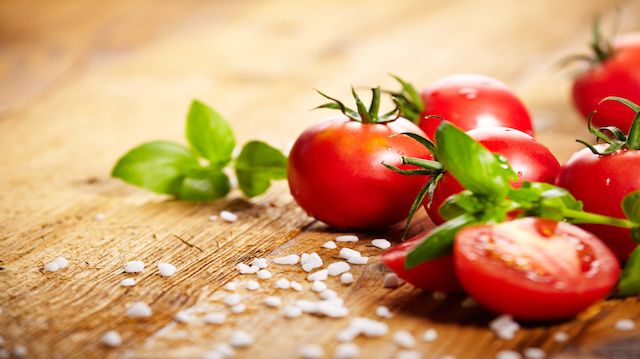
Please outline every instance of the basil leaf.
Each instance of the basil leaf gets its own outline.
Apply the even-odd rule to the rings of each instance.
[[[485,209],[486,209],[486,201],[484,201],[469,190],[466,190],[455,195],[449,196],[439,209],[440,215],[445,219],[451,219],[465,213],[477,213]]]
[[[221,168],[231,160],[232,153],[236,144],[233,132],[226,120],[217,112],[200,101],[194,100],[192,103],[188,113],[186,125],[186,137],[188,141],[197,153],[208,160],[213,164]]]
[[[621,204],[623,211],[628,219],[636,223],[640,223],[640,191],[636,191],[629,194],[624,197]]]
[[[450,172],[460,183],[463,187],[477,194],[485,195],[498,201],[503,199],[510,189],[510,182],[518,180],[516,174],[503,157],[492,153],[465,133],[448,122],[444,121],[439,125],[435,134],[436,146],[438,150],[439,160],[445,169]]]
[[[186,200],[211,200],[223,197],[229,193],[231,187],[229,179],[221,170],[215,169],[200,169],[198,170],[189,171],[188,175],[184,177],[176,197]]]
[[[619,280],[618,290],[618,294],[622,296],[626,296],[633,295],[640,293],[640,246],[638,246],[632,253],[626,263],[623,270]]]
[[[425,261],[433,259],[450,254],[455,236],[460,229],[467,226],[478,223],[476,218],[469,214],[463,214],[446,222],[432,230],[424,239],[421,243],[416,246],[407,256],[405,263],[405,268],[410,269]]]
[[[251,141],[246,144],[237,158],[235,162],[235,171],[237,176],[240,189],[249,197],[256,196],[263,193],[269,188],[271,180],[282,179],[286,178],[287,158],[277,149],[263,142],[257,141]]]
[[[184,146],[169,141],[154,141],[137,146],[120,158],[112,170],[112,176],[123,180],[128,183],[159,193],[177,195],[186,171],[199,166],[196,157]]]

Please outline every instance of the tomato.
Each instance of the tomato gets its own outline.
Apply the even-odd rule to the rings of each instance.
[[[640,150],[621,149],[610,155],[598,155],[591,152],[587,147],[572,155],[559,171],[556,184],[569,190],[574,197],[583,202],[584,210],[609,216],[625,218],[620,204],[624,196],[632,192],[640,189]],[[610,226],[590,224],[581,226],[597,235],[613,250],[622,261],[626,260],[636,245],[631,239],[629,230]],[[605,150],[608,145],[602,144],[594,146],[600,151]]]
[[[500,127],[482,128],[466,131],[470,136],[481,143],[490,151],[503,155],[517,174],[520,179],[511,185],[517,189],[523,181],[554,183],[560,164],[548,148],[529,135],[513,129]],[[446,173],[437,185],[433,195],[431,205],[426,207],[429,216],[435,224],[443,223],[444,219],[439,215],[439,209],[442,204],[449,196],[460,192],[464,189],[453,176]]]
[[[424,262],[413,268],[408,270],[405,267],[405,260],[408,253],[423,240],[426,234],[420,234],[401,244],[395,246],[382,253],[381,257],[382,261],[390,270],[409,283],[419,288],[432,291],[451,292],[460,292],[461,288],[454,271],[453,260],[453,256],[446,256],[433,260]]]
[[[429,138],[433,139],[436,130],[441,121],[440,119],[426,116],[431,115],[439,116],[465,130],[488,127],[501,126],[517,129],[533,136],[534,132],[531,119],[525,106],[509,89],[505,84],[498,80],[482,75],[459,74],[441,78],[421,92],[424,108],[421,115],[419,125]]]
[[[495,312],[509,314],[519,319],[532,320],[551,320],[572,317],[588,307],[596,301],[605,297],[615,285],[620,274],[620,266],[615,256],[598,238],[576,226],[563,222],[556,222],[534,218],[525,218],[499,224],[470,226],[460,231],[454,241],[454,264],[456,273],[463,287],[478,303]]]
[[[383,167],[382,162],[404,169],[411,169],[416,167],[400,164],[402,155],[430,159],[431,155],[425,147],[407,136],[389,137],[406,131],[424,135],[418,127],[406,119],[400,118],[394,121],[385,123],[363,123],[351,120],[346,117],[338,117],[326,121],[306,129],[296,141],[290,153],[288,165],[288,179],[291,193],[299,205],[311,216],[333,227],[343,229],[371,229],[384,227],[398,222],[407,217],[412,202],[428,179],[424,176],[405,176]]]
[[[616,96],[625,98],[640,104],[640,33],[635,33],[618,38],[611,51],[605,51],[604,55],[592,61],[592,65],[577,77],[573,84],[572,93],[573,102],[581,114],[586,118],[592,111],[597,110],[593,117],[593,122],[596,127],[615,126],[624,132],[628,133],[633,117],[633,111],[620,103],[612,101],[604,102],[599,104],[602,99],[608,96]]]

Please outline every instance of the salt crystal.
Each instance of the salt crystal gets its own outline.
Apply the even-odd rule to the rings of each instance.
[[[124,278],[120,283],[121,286],[128,287],[135,286],[136,284],[136,282],[134,278]]]
[[[342,248],[339,253],[339,256],[344,259],[348,259],[347,260],[354,257],[361,257],[361,253],[358,251],[348,248]]]
[[[260,268],[254,265],[250,266],[246,264],[242,263],[238,263],[237,268],[241,275],[242,274],[253,274],[257,273],[260,269]]]
[[[218,217],[217,215],[213,214],[208,217],[209,221],[217,221]]]
[[[380,337],[386,335],[389,329],[387,324],[382,322],[362,317],[356,317],[351,320],[350,324],[348,329],[359,335],[363,335],[367,337]]]
[[[330,289],[327,289],[319,293],[320,298],[325,299],[325,300],[337,298],[338,296],[336,292]]]
[[[143,262],[139,260],[133,260],[135,261],[130,261],[126,263],[124,267],[124,271],[128,273],[138,273],[143,271],[145,266]]]
[[[434,329],[427,329],[423,334],[421,338],[424,342],[431,342],[435,341],[438,337],[438,334],[436,330]]]
[[[350,265],[347,263],[343,261],[340,261],[329,264],[327,268],[328,274],[331,276],[336,276],[341,274],[350,270]]]
[[[348,263],[358,265],[363,265],[368,263],[369,257],[353,257],[348,259]]]
[[[224,210],[225,211],[220,212],[220,213],[219,217],[223,220],[227,222],[233,222],[237,221],[238,217],[235,213]]]
[[[265,258],[254,258],[251,265],[253,266],[257,266],[258,268],[263,269],[268,267],[268,260]]]
[[[229,341],[229,343],[232,347],[237,348],[244,348],[249,346],[254,343],[253,342],[254,340],[252,335],[244,331],[242,331],[238,330],[238,331],[233,332]]]
[[[110,347],[116,347],[121,345],[122,341],[122,339],[119,333],[115,331],[111,330],[112,331],[108,331],[102,336],[101,341],[103,345]]]
[[[500,350],[496,355],[496,359],[520,359],[523,357],[518,352],[510,350]]]
[[[527,359],[543,359],[546,357],[546,353],[541,348],[531,347],[523,350],[524,357]]]
[[[167,277],[173,276],[176,272],[176,267],[173,265],[169,263],[163,262],[157,263],[157,267],[159,271],[162,276]]]
[[[411,349],[411,348],[415,347],[415,339],[411,333],[407,331],[403,330],[400,330],[395,332],[393,337],[394,341],[394,343],[400,347],[407,349]]]
[[[636,325],[634,321],[630,319],[619,319],[615,324],[615,329],[621,331],[630,331],[634,329],[635,329]]]
[[[320,281],[314,281],[312,285],[311,290],[315,292],[321,292],[327,289],[327,285],[324,282]]]
[[[557,342],[565,342],[569,339],[569,335],[565,332],[561,331],[554,333],[553,339]]]
[[[420,359],[422,358],[422,354],[418,351],[401,351],[396,354],[396,355],[395,359]]]
[[[60,268],[58,263],[54,262],[49,262],[44,265],[44,270],[47,272],[57,272]]]
[[[324,351],[322,347],[318,345],[307,344],[302,346],[301,346],[298,351],[301,358],[306,359],[320,359],[324,357]]]
[[[302,312],[309,313],[316,313],[318,310],[318,302],[311,301],[307,300],[296,300],[295,302],[295,306],[299,308]]]
[[[391,318],[392,316],[392,314],[388,308],[389,307],[383,306],[380,306],[376,307],[376,315],[383,318]]]
[[[95,217],[95,220],[98,221],[103,221],[105,219],[105,215],[102,213],[97,213]]]
[[[307,278],[308,281],[322,281],[327,279],[328,277],[328,271],[327,269],[324,269],[317,271],[308,275]]]
[[[239,294],[230,294],[226,296],[223,301],[225,305],[232,306],[239,304],[242,300],[242,296]]]
[[[226,359],[235,356],[235,350],[229,344],[223,343],[219,343],[211,350],[203,354],[202,359]]]
[[[302,269],[306,272],[309,272],[317,268],[318,268],[322,267],[323,263],[322,259],[321,258],[318,254],[314,252],[309,255],[305,258],[301,260]]]
[[[493,320],[489,323],[489,327],[496,333],[497,337],[503,340],[509,340],[513,338],[515,333],[520,329],[519,324],[513,320],[513,318],[509,315],[501,315]]]
[[[203,318],[203,322],[207,324],[213,324],[217,325],[222,324],[226,321],[227,315],[223,312],[211,312],[213,313],[209,313]]]
[[[25,346],[21,345],[16,345],[12,351],[14,356],[18,358],[23,358],[27,356],[28,354],[28,352]]]
[[[337,248],[337,244],[333,241],[326,241],[322,246],[323,248],[328,249],[335,249]]]
[[[329,300],[325,300],[317,303],[317,313],[324,315],[331,318],[339,318],[344,317],[348,315],[348,309],[336,303]]]
[[[294,290],[299,292],[303,290],[303,286],[299,283],[295,281],[291,281],[290,283],[290,287]]]
[[[260,289],[260,285],[257,281],[253,280],[249,280],[246,285],[246,288],[251,291],[254,291]]]
[[[344,343],[339,345],[338,345],[334,353],[334,359],[354,359],[360,355],[360,350],[358,346],[352,343]]]
[[[280,307],[282,303],[281,299],[278,297],[273,296],[269,296],[264,299],[264,304],[269,307]]]
[[[391,245],[391,244],[388,240],[384,239],[373,239],[371,242],[371,244],[375,247],[382,249],[386,249],[390,247]]]
[[[183,310],[176,313],[174,320],[179,323],[188,323],[192,321],[193,319],[191,315],[187,312]]]
[[[144,318],[149,317],[152,315],[152,311],[150,307],[145,303],[140,301],[135,301],[137,302],[132,303],[127,309],[126,315],[131,318]]]
[[[336,242],[356,242],[360,239],[357,236],[353,235],[342,235],[335,238]]]
[[[57,263],[59,267],[59,269],[63,269],[68,267],[69,265],[69,263],[67,259],[63,256],[59,256],[55,258],[54,258],[52,262]]]
[[[340,279],[342,284],[347,285],[353,283],[354,279],[352,274],[350,272],[346,272],[342,274],[341,275]]]
[[[285,306],[282,310],[282,314],[287,318],[293,318],[298,317],[302,314],[302,310],[299,307],[291,305],[287,305],[289,306]]]
[[[398,287],[404,283],[395,273],[389,273],[385,275],[383,283],[383,287],[386,288],[394,288]]]
[[[286,279],[282,278],[278,280],[277,280],[275,284],[276,288],[281,289],[289,289],[291,286],[290,281]]]
[[[223,290],[224,289],[228,291],[235,291],[237,288],[236,284],[233,282],[229,282],[223,286]]]
[[[447,298],[447,294],[443,292],[438,291],[434,291],[432,294],[432,297],[436,300],[441,301],[446,299]]]
[[[272,277],[272,273],[270,271],[263,269],[264,270],[259,270],[257,273],[258,278],[263,279],[268,279]]]
[[[289,255],[272,259],[272,262],[276,264],[285,265],[293,265],[298,263],[299,261],[299,256],[295,254],[291,254]]]
[[[231,307],[230,310],[233,314],[238,314],[242,313],[246,310],[246,306],[244,303],[240,303]]]

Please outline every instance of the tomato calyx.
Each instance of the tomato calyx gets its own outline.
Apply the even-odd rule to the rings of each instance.
[[[393,101],[400,111],[401,116],[417,124],[419,124],[421,120],[421,115],[425,108],[425,106],[419,93],[413,85],[398,76],[391,74],[391,75],[401,86],[401,90],[397,91],[384,91],[390,94]]]
[[[374,88],[371,88],[372,96],[369,108],[367,109],[355,90],[355,88],[351,86],[352,94],[356,104],[357,112],[344,105],[344,103],[334,98],[329,96],[318,90],[316,90],[320,95],[330,100],[331,102],[323,104],[313,109],[326,108],[340,111],[351,120],[365,124],[382,124],[394,121],[400,116],[400,109],[397,107],[387,113],[379,114],[381,91],[379,86]]]
[[[563,67],[577,61],[583,61],[588,63],[593,66],[603,63],[613,56],[615,51],[610,40],[604,37],[601,30],[600,21],[600,17],[595,17],[592,29],[592,39],[589,46],[592,51],[592,54],[579,54],[569,55],[560,61],[560,67]]]
[[[586,141],[578,139],[576,141],[584,145],[597,155],[609,155],[621,149],[625,148],[631,150],[640,150],[640,106],[627,99],[615,96],[610,96],[601,100],[600,103],[608,101],[613,101],[618,102],[628,107],[635,112],[634,118],[628,134],[626,134],[618,128],[614,126],[608,126],[599,128],[593,127],[592,119],[597,110],[592,112],[588,118],[588,128],[590,133],[596,136],[596,140],[601,140],[608,144],[607,148],[601,151]],[[610,133],[610,135],[606,134],[604,131]]]

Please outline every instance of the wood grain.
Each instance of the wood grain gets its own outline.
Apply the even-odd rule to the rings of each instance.
[[[312,87],[346,98],[349,84],[394,86],[386,73],[393,72],[422,85],[440,76],[457,72],[480,72],[509,82],[531,109],[542,140],[564,161],[578,146],[572,139],[584,135],[583,124],[568,103],[569,74],[553,68],[559,58],[585,47],[593,15],[604,12],[609,20],[613,11],[611,1],[444,1],[344,2],[332,0],[319,3],[288,1],[62,1],[48,2],[8,0],[0,3],[0,236],[0,332],[10,349],[24,343],[32,357],[197,357],[240,327],[256,334],[256,344],[240,353],[240,357],[281,358],[296,356],[299,343],[321,343],[329,357],[336,344],[335,335],[348,321],[305,316],[290,321],[262,306],[259,298],[274,291],[272,279],[250,298],[248,312],[231,318],[224,326],[176,324],[171,320],[180,309],[208,311],[220,309],[221,286],[238,276],[233,266],[254,257],[317,251],[329,262],[337,252],[320,249],[321,243],[339,234],[308,218],[292,201],[285,183],[279,183],[263,197],[249,201],[235,193],[228,199],[211,203],[183,203],[135,189],[109,177],[110,167],[129,147],[152,138],[182,141],[183,119],[191,98],[201,98],[229,118],[241,141],[257,137],[285,147],[304,128],[328,114],[308,111],[320,101]],[[436,342],[416,346],[426,357],[489,358],[502,349],[538,346],[560,358],[638,358],[640,338],[636,331],[625,333],[612,330],[616,319],[640,317],[636,298],[603,302],[569,322],[525,326],[512,341],[498,341],[485,325],[494,316],[478,308],[460,308],[461,296],[439,301],[406,285],[391,291],[380,286],[384,270],[367,240],[380,235],[397,240],[397,230],[386,233],[360,234],[363,240],[352,247],[372,256],[372,263],[353,269],[357,281],[346,288],[333,279],[328,282],[345,300],[352,316],[373,317],[375,305],[389,305],[395,316],[388,322],[392,330],[406,329],[419,336],[426,328],[436,328],[441,336]],[[389,335],[379,339],[357,339],[363,357],[390,358],[398,352]],[[139,285],[127,289],[119,286],[124,262],[140,258],[149,267],[136,277]],[[155,312],[147,321],[130,320],[124,316],[127,304],[144,299]],[[99,343],[103,333],[111,329],[121,332],[125,344],[109,351]],[[55,273],[43,273],[43,263],[63,254],[72,263],[68,269]],[[622,24],[629,30],[640,14],[640,5],[626,0]],[[208,216],[224,209],[235,211],[241,217],[235,224],[208,221]],[[179,272],[172,278],[161,278],[154,267],[159,260],[175,263]],[[272,265],[275,275],[307,283],[298,269]],[[571,340],[560,344],[551,339],[555,331],[567,331]],[[288,292],[285,301],[313,294]],[[423,218],[412,230],[428,228],[431,224]],[[105,221],[95,221],[97,213],[105,214]]]

